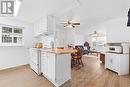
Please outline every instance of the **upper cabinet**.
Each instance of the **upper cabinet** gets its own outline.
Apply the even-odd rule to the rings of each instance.
[[[63,30],[58,30],[56,31],[55,32],[55,47],[65,47],[67,43],[67,31]]]
[[[55,21],[53,16],[49,15],[47,16],[45,16],[40,18],[34,22],[34,36],[45,35],[49,34],[53,34],[53,33],[55,26]]]

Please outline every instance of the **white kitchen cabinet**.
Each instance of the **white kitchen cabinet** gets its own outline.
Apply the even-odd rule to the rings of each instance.
[[[56,85],[60,86],[67,81],[71,79],[71,58],[70,54],[60,54],[58,55],[57,53],[55,62],[56,66],[56,69],[55,67],[56,73],[55,72],[56,78],[55,82],[56,84]]]
[[[70,54],[57,54],[49,52],[46,52],[42,51],[41,56],[41,72],[43,73],[43,77],[44,76],[50,81],[57,87],[58,87],[70,79],[71,79],[71,59]]]
[[[48,16],[44,16],[38,19],[34,22],[34,27],[33,25],[34,29],[34,36],[44,35],[49,34],[53,34],[53,33],[55,26],[55,21],[53,16],[49,15]]]
[[[50,15],[48,15],[47,18],[47,30],[48,34],[54,34],[55,29],[56,27],[55,20],[54,16]]]
[[[116,72],[118,72],[118,62],[119,60],[118,61],[119,55],[115,54],[110,55],[112,54],[109,55],[108,53],[106,56],[106,60],[107,68],[108,68]]]
[[[46,52],[41,52],[41,71],[45,77],[46,76],[48,75],[48,69],[47,71],[48,67],[47,69],[48,63],[48,57]]]
[[[42,52],[41,57],[41,71],[45,77],[49,78],[52,82],[53,81],[55,80],[55,55],[51,53]]]
[[[106,53],[105,58],[105,68],[107,68],[118,73],[118,75],[124,75],[129,74],[129,55],[127,54],[122,54],[110,53]]]
[[[47,73],[48,71],[48,78],[53,81],[55,81],[55,77],[56,79],[55,75],[56,71],[55,73],[55,54],[51,53],[47,53],[48,57],[48,62],[47,66],[48,70]]]
[[[111,59],[112,61],[112,65],[111,63],[113,71],[118,72],[119,70],[119,64],[118,66],[119,62],[121,56],[117,54],[113,54],[115,55],[112,57],[115,57]]]
[[[63,30],[57,30],[55,34],[55,46],[58,47],[65,47],[67,43],[67,31]]]
[[[34,34],[35,32],[34,36],[37,36],[43,33],[43,32],[47,32],[47,18],[45,17],[43,17],[39,19],[34,22]]]
[[[30,68],[33,70],[39,75],[41,74],[41,57],[40,59],[41,51],[39,49],[35,48],[30,48],[29,51],[29,58],[30,56],[29,60]]]

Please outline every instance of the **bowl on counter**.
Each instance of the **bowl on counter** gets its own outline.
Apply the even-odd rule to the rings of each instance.
[[[35,46],[35,48],[43,48],[43,43],[36,43]]]

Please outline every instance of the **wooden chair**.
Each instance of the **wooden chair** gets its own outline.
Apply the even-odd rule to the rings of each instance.
[[[77,49],[77,53],[76,53],[72,55],[70,56],[72,56],[73,66],[77,66],[81,65],[84,66],[83,62],[82,61],[82,57],[83,53],[81,49],[79,48],[75,48]]]

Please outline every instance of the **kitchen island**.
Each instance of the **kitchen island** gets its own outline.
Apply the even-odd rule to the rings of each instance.
[[[39,70],[42,74],[45,77],[57,87],[61,86],[63,84],[67,81],[71,79],[71,55],[69,54],[77,52],[77,50],[65,49],[37,49],[40,53],[40,61],[38,65],[40,65],[39,68],[41,70]]]

